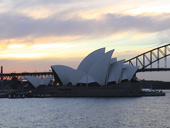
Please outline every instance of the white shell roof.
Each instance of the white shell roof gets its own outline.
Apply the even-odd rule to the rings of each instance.
[[[55,65],[50,67],[54,70],[52,71],[57,74],[63,85],[66,85],[71,82],[73,84],[71,85],[76,85],[78,83],[82,83],[87,84],[96,82],[97,83],[102,86],[107,85],[108,82],[116,82],[117,84],[121,82],[121,80],[125,80],[126,79],[130,81],[136,72],[138,68],[139,67],[132,67],[129,65],[124,65],[124,60],[117,61],[117,58],[111,58],[114,51],[114,50],[108,51],[110,52],[105,53],[105,48],[101,48],[93,52],[86,57],[85,57],[76,70],[67,66],[59,65]]]
[[[32,76],[24,76],[24,78],[30,82],[33,86],[37,88],[39,85],[46,85],[47,86],[49,84],[53,77],[40,78]]]
[[[45,85],[48,85],[52,79],[54,77],[46,77],[42,79],[44,80],[43,81]]]
[[[56,73],[60,79],[63,85],[67,85],[70,81],[71,83],[71,81],[68,74],[70,73],[67,73],[71,71],[69,70],[73,70],[73,69],[67,66],[59,65],[55,65],[50,67],[53,69],[54,73]]]
[[[112,64],[116,62],[117,60],[117,58],[111,58],[110,64]]]
[[[87,74],[81,71],[75,70],[70,70],[68,73],[69,79],[70,77],[70,83],[71,81],[72,85],[75,85],[79,82],[77,81],[81,81],[79,80]]]
[[[112,55],[114,50],[112,50],[108,52],[102,56],[101,56],[99,60],[94,63],[94,64],[90,69],[88,74],[93,77],[94,80],[98,83],[103,86],[104,85],[106,84],[106,78],[108,71],[109,66],[111,58]]]
[[[127,72],[126,68],[124,68],[122,69],[121,82],[123,80],[127,80],[128,78],[127,76]]]
[[[88,84],[96,82],[90,75],[86,75],[82,77],[82,79],[77,83],[81,83]]]
[[[34,87],[38,87],[41,81],[41,78],[36,77],[32,76],[24,76],[24,78],[30,82]]]
[[[126,72],[128,80],[130,81],[138,69],[140,67],[137,66],[133,66],[135,67],[130,67],[126,68],[127,72]]]
[[[40,85],[45,85],[44,81],[42,79],[39,84]]]
[[[76,85],[80,79],[84,76],[85,76],[85,73],[81,71],[79,71],[69,67],[60,65],[54,65],[56,66],[51,66],[51,67],[58,76],[63,84],[64,85],[66,85],[71,82],[73,85]]]
[[[126,78],[129,82],[130,81],[138,69],[140,67],[136,66],[133,66],[133,67],[129,65],[130,66],[126,65],[123,69],[122,76],[121,80],[126,80]]]
[[[104,56],[105,48],[100,48],[102,49],[99,49],[91,53],[86,57],[84,58],[78,67],[77,70],[80,70],[85,72],[88,73],[88,72],[95,62],[99,60],[97,59],[101,59],[100,58],[103,54]]]
[[[120,81],[121,76],[124,62],[126,60],[121,60],[116,62],[112,64],[111,65],[109,75],[108,82],[116,82],[118,84]]]

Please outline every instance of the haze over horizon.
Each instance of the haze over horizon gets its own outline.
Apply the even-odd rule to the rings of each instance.
[[[170,43],[170,2],[167,0],[137,0],[139,1],[131,0],[104,0],[106,1],[98,0],[52,0],[31,0],[27,1],[23,0],[0,0],[0,52],[0,65],[4,65],[4,72],[14,72],[37,71],[49,71],[51,65],[58,65],[56,64],[67,65],[74,68],[76,68],[83,58],[91,52],[102,47],[106,47],[106,51],[113,49],[115,49],[113,56],[118,58],[118,60],[123,59],[128,59],[149,50],[165,44]],[[170,72],[161,72],[159,73],[142,73],[137,76],[141,79],[145,78],[146,79],[161,80],[170,81]],[[170,58],[169,60],[168,59],[170,65]]]

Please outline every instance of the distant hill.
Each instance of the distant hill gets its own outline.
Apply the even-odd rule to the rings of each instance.
[[[146,88],[159,89],[170,89],[170,82],[158,81],[144,80],[142,80],[141,83],[142,88]]]

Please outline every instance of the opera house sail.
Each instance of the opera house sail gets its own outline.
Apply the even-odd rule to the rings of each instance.
[[[53,77],[50,77],[40,78],[32,76],[24,76],[24,77],[28,82],[29,80],[29,82],[32,86],[36,88],[42,85],[44,86],[48,86]]]
[[[76,86],[80,85],[89,86],[93,85],[104,86],[108,86],[116,84],[120,84],[124,81],[131,81],[134,77],[135,74],[138,69],[138,66],[134,67],[130,65],[124,65],[124,60],[117,61],[117,58],[112,58],[112,53],[113,55],[114,50],[113,50],[106,52],[105,53],[105,48],[101,48],[91,53],[86,57],[84,58],[76,70],[70,67],[61,65],[55,65],[51,66],[52,70],[53,71],[55,80],[58,85],[62,85],[65,86],[69,85]]]

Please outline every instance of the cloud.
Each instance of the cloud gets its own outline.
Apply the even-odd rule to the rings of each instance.
[[[17,13],[2,13],[4,14],[0,14],[0,40],[5,39],[18,38],[22,37],[31,36],[35,38],[39,37],[54,36],[101,36],[110,35],[115,33],[132,31],[136,31],[140,33],[152,33],[164,31],[170,29],[170,14],[163,14],[151,16],[140,15],[134,16],[129,15],[113,14],[108,14],[104,15],[99,19],[85,19],[78,17],[74,17],[67,19],[62,18],[58,15],[56,14],[50,17],[42,19],[34,19],[30,17]]]
[[[159,43],[158,45],[162,45],[165,44],[170,43],[170,30],[166,31],[160,32],[157,34],[157,39]]]

